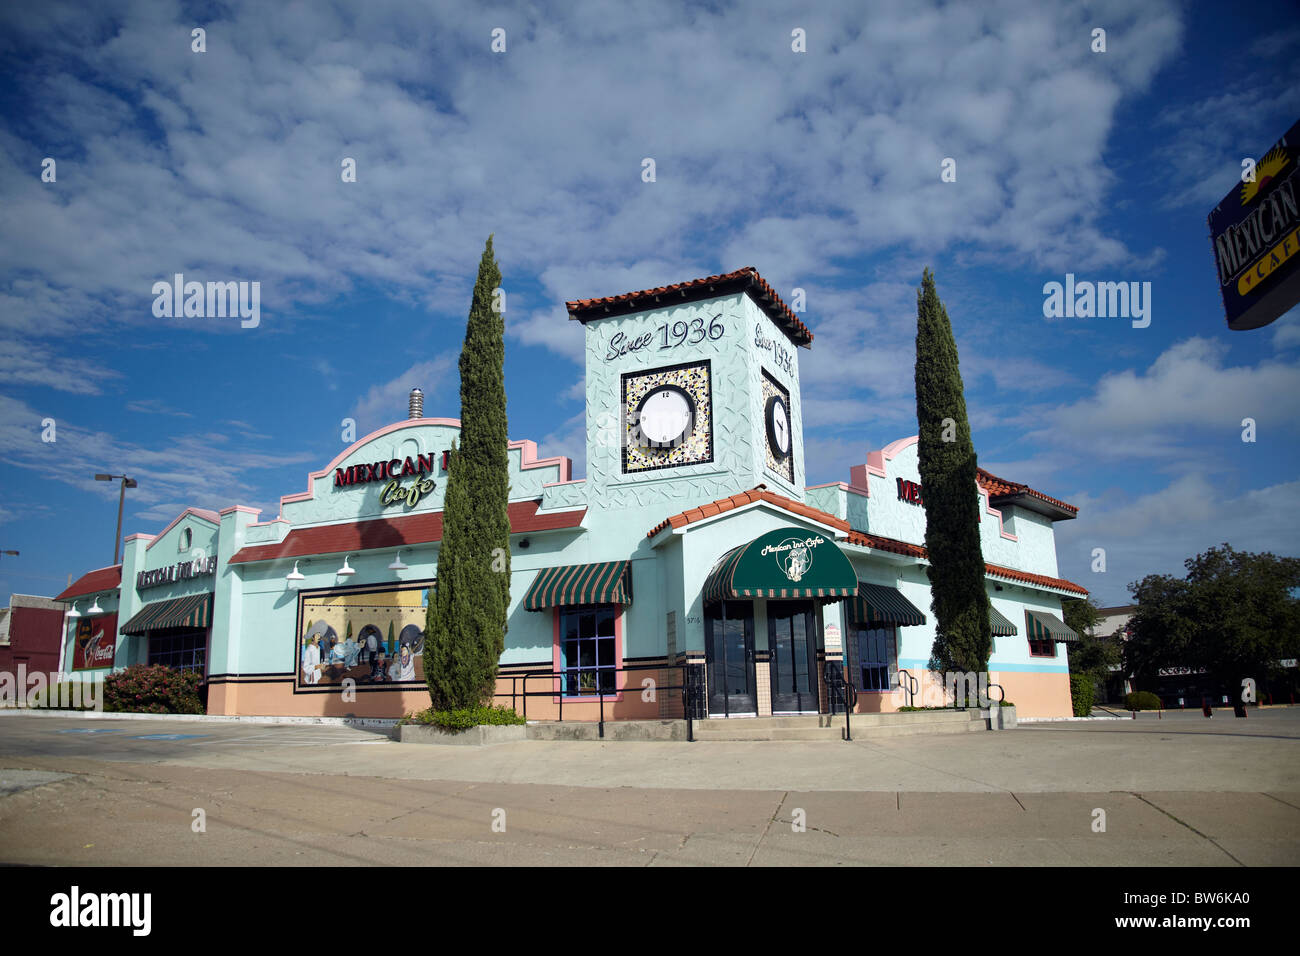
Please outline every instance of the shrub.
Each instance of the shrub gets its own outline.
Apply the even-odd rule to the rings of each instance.
[[[1095,685],[1090,675],[1084,674],[1070,674],[1070,685],[1074,717],[1086,717],[1090,715],[1093,707],[1095,695]]]
[[[200,696],[201,675],[196,672],[175,670],[161,665],[133,665],[120,672],[107,676],[104,688],[104,710],[118,712],[200,714],[205,712]]]
[[[1125,696],[1125,708],[1131,710],[1161,710],[1161,700],[1156,694],[1147,691],[1134,691]]]
[[[527,721],[508,706],[479,706],[477,707],[435,711],[430,709],[402,718],[399,724],[416,723],[428,726],[437,726],[445,730],[458,732],[480,725],[524,725]]]

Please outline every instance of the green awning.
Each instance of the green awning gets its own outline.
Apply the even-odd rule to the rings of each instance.
[[[1016,626],[1007,618],[1000,613],[990,604],[989,612],[991,627],[991,632],[993,636],[1015,636],[1018,632]]]
[[[817,532],[790,527],[766,533],[723,554],[708,575],[703,588],[703,601],[706,606],[726,600],[761,598],[818,598],[837,600],[852,596],[857,590],[857,577],[848,559],[832,540]]]
[[[614,561],[591,564],[548,568],[540,570],[524,598],[525,610],[538,611],[559,606],[610,604],[629,605],[632,600],[630,561]]]
[[[1062,620],[1047,612],[1026,610],[1026,618],[1028,630],[1028,639],[1032,641],[1040,641],[1075,642],[1079,641],[1079,635],[1067,626]]]
[[[122,634],[141,635],[148,631],[169,628],[206,628],[211,620],[212,592],[205,592],[148,604],[129,619],[121,628]]]
[[[926,620],[924,614],[909,601],[895,588],[859,582],[855,596],[850,605],[850,620],[860,623],[909,626],[925,624]]]

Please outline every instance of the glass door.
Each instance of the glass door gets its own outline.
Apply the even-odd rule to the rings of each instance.
[[[816,665],[817,635],[817,616],[811,601],[769,601],[767,607],[773,712],[818,712],[819,706]]]
[[[757,712],[754,673],[754,622],[752,601],[734,601],[713,605],[706,613],[706,657],[708,692],[708,710],[710,715],[753,714]]]

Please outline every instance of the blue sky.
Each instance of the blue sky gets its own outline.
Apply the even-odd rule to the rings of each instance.
[[[427,415],[458,415],[456,364],[478,258],[491,232],[505,281],[510,434],[583,461],[581,334],[562,304],[755,265],[783,295],[804,288],[814,348],[800,353],[809,483],[843,479],[868,451],[914,432],[915,287],[930,264],[955,329],[980,464],[1080,507],[1078,520],[1057,524],[1060,571],[1112,605],[1146,572],[1181,573],[1183,559],[1216,543],[1296,555],[1300,538],[1300,313],[1258,331],[1228,332],[1217,291],[1205,215],[1237,183],[1243,156],[1259,157],[1300,115],[1300,21],[1293,4],[1195,5],[1168,3],[813,4],[608,5],[184,4],[160,2],[8,5],[0,12],[0,311],[0,550],[0,593],[58,593],[68,577],[110,563],[118,490],[90,479],[99,470],[133,475],[123,533],[156,533],[184,507],[258,506],[265,517],[343,448],[341,420],[355,418],[358,436],[404,415],[408,388],[424,387]],[[260,281],[261,325],[247,330],[234,318],[155,319],[152,286],[179,271],[194,279]],[[1151,282],[1151,326],[1139,329],[1123,318],[1044,319],[1042,286],[1069,273],[1086,280]],[[357,182],[341,182],[342,158],[357,160]],[[1256,419],[1257,442],[1240,441],[1244,417]],[[206,53],[191,51],[192,28],[206,29]],[[956,182],[940,182],[943,158],[956,159]],[[57,182],[41,182],[43,158],[56,159]],[[1107,30],[1105,54],[1090,51],[1095,27]],[[791,51],[793,29],[806,30],[807,53]],[[655,158],[656,183],[641,181],[643,158]],[[1095,547],[1106,549],[1106,573],[1090,570]],[[40,440],[45,418],[56,420],[57,442]],[[506,52],[489,49],[495,27],[505,29]]]

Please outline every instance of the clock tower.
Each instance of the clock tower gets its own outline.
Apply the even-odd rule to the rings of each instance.
[[[586,342],[587,442],[587,503],[592,509],[661,512],[667,507],[701,504],[761,485],[800,501],[804,496],[803,440],[797,348],[810,346],[812,334],[754,268],[747,269],[646,291],[566,303],[571,317],[584,325]]]

